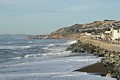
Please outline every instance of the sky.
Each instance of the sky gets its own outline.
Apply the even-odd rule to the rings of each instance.
[[[89,23],[95,21],[103,20],[107,19],[114,20],[120,20],[120,0],[0,0],[0,34],[35,34],[39,35],[44,34],[48,34],[60,28],[70,26],[77,23],[81,24],[85,23]]]

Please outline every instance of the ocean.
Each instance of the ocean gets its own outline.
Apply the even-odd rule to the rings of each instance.
[[[104,77],[99,76],[101,75],[94,75],[84,72],[73,72],[74,70],[79,69],[86,66],[98,62],[96,61],[100,61],[100,58],[98,58],[90,54],[86,53],[71,53],[70,51],[66,51],[66,48],[71,44],[76,42],[76,40],[57,39],[26,39],[24,36],[26,35],[11,35],[5,34],[7,35],[0,35],[0,80],[113,80],[115,79]]]

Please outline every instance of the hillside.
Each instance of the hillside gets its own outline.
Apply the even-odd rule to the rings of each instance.
[[[116,27],[120,27],[120,21],[112,20],[105,20],[103,21],[95,21],[91,23],[81,24],[75,24],[69,27],[65,27],[61,28],[60,29],[55,31],[55,32],[50,33],[49,35],[39,36],[40,35],[36,36],[32,36],[31,38],[35,38],[33,37],[38,38],[56,38],[54,39],[58,38],[56,39],[63,38],[78,38],[82,35],[80,34],[86,32],[90,33],[88,32],[96,34],[97,33],[101,33],[107,30],[113,26]]]

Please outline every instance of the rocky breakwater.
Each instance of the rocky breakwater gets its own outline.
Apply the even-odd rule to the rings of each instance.
[[[120,80],[120,52],[110,51],[105,49],[98,46],[96,46],[90,43],[84,43],[79,40],[78,41],[78,42],[71,45],[66,49],[69,51],[71,50],[73,52],[81,52],[79,53],[83,52],[87,52],[91,54],[93,54],[99,57],[104,57],[101,59],[101,63],[105,65],[104,66],[108,68],[110,70],[108,72],[110,73],[111,77],[113,77],[117,79],[118,80]]]

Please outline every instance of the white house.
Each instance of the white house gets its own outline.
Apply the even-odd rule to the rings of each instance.
[[[103,33],[100,35],[102,39],[105,39],[105,35]]]
[[[120,29],[118,28],[116,28],[112,27],[111,30],[111,38],[112,40],[119,39],[120,37]]]
[[[105,31],[104,34],[101,34],[101,38],[107,40],[111,40],[111,36],[112,32],[110,31]]]
[[[109,40],[113,40],[120,39],[120,28],[112,27],[110,31],[105,31],[104,34],[101,35],[101,38],[104,39]]]
[[[91,33],[89,33],[85,32],[86,37],[87,36],[91,36]]]

